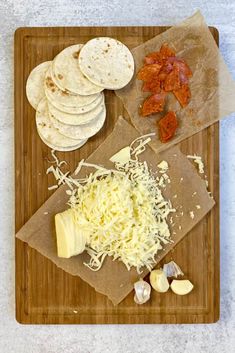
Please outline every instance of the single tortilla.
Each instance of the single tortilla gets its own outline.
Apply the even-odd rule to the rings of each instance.
[[[94,84],[86,78],[81,71],[78,64],[78,58],[80,50],[83,46],[82,44],[78,44],[66,48],[57,55],[53,61],[52,66],[52,75],[53,79],[59,88],[64,91],[70,91],[70,92],[84,96],[90,95],[101,92],[103,88]]]
[[[105,121],[106,115],[106,109],[103,105],[103,109],[99,115],[89,123],[88,124],[76,125],[71,125],[65,124],[56,119],[56,117],[49,112],[50,119],[55,128],[63,135],[70,138],[75,139],[87,139],[92,136],[93,136],[99,132],[103,126]]]
[[[64,152],[68,152],[73,151],[81,147],[82,146],[80,142],[77,146],[67,147],[59,147],[53,144],[48,142],[43,136],[41,136],[38,130],[37,128],[37,130],[38,134],[41,139],[44,143],[45,144],[50,148],[53,150],[58,151]],[[87,141],[87,139],[86,139],[83,144],[85,144]]]
[[[62,112],[64,112],[70,114],[75,114],[75,115],[79,114],[83,114],[88,112],[96,108],[104,101],[104,95],[102,92],[98,94],[97,98],[90,103],[86,105],[80,106],[69,107],[61,104],[59,101],[55,101],[55,100],[49,102],[54,106],[54,107]]]
[[[52,79],[51,70],[52,70],[51,65],[50,65],[47,72],[45,76],[44,86],[45,92],[47,99],[53,104],[59,103],[62,107],[63,106],[76,109],[76,107],[81,107],[87,105],[91,103],[99,97],[99,93],[91,95],[83,96],[76,94],[72,94],[67,91],[63,91],[56,85]]]
[[[132,78],[134,71],[134,59],[129,49],[122,43],[114,38],[104,37],[100,37],[89,40],[81,49],[78,60],[80,68],[83,73],[90,81],[107,89],[119,89],[127,85]]]
[[[115,261],[111,258],[107,257],[102,267],[99,271],[95,272],[84,266],[83,262],[87,262],[89,258],[86,252],[80,255],[68,259],[58,258],[57,253],[54,220],[55,214],[65,210],[68,197],[65,191],[69,188],[65,185],[56,190],[52,196],[43,204],[23,227],[17,233],[16,237],[22,240],[48,258],[60,268],[72,275],[78,276],[92,286],[97,291],[109,297],[115,305],[119,303],[133,290],[133,285],[139,278],[139,274],[133,269],[129,272],[121,261]],[[213,199],[209,196],[206,187],[205,181],[199,176],[191,162],[180,151],[178,147],[171,148],[165,151],[160,154],[156,154],[148,145],[146,151],[139,156],[141,161],[145,160],[154,172],[158,170],[157,166],[161,160],[166,160],[169,165],[168,175],[171,181],[163,192],[164,197],[171,200],[173,205],[178,211],[172,214],[172,223],[170,227],[173,242],[165,245],[163,250],[158,252],[157,261],[158,263],[211,209],[215,203]],[[113,168],[113,163],[108,159],[124,147],[130,144],[139,135],[138,131],[129,124],[124,119],[119,118],[112,132],[105,140],[89,157],[86,161],[90,163],[100,164],[108,168]],[[93,168],[83,168],[77,176],[83,178],[94,170]],[[194,211],[194,218],[190,218],[190,211]],[[141,275],[143,278],[149,272],[146,270]],[[200,205],[201,209],[197,209],[196,205]],[[172,197],[177,194],[177,198]],[[48,212],[47,216],[43,213]]]
[[[80,125],[87,124],[91,122],[97,118],[105,108],[105,102],[103,98],[103,101],[99,104],[93,109],[85,113],[79,114],[70,114],[57,109],[48,101],[48,107],[50,115],[52,115],[59,121],[64,124],[73,126],[76,125]]]
[[[189,85],[191,92],[191,98],[189,103],[185,108],[181,108],[179,103],[172,93],[167,95],[165,109],[162,113],[154,114],[148,117],[142,117],[139,113],[140,107],[143,103],[145,98],[151,94],[142,92],[142,82],[135,77],[128,86],[116,92],[117,96],[121,99],[130,116],[132,123],[141,134],[146,134],[152,132],[157,132],[156,136],[152,142],[152,147],[158,152],[163,150],[189,137],[202,130],[235,111],[235,101],[234,97],[235,87],[235,83],[222,57],[214,39],[201,13],[198,11],[191,17],[140,45],[132,50],[136,67],[136,74],[143,65],[144,57],[151,52],[158,51],[163,43],[167,43],[171,48],[175,50],[177,57],[182,57],[189,66],[193,74],[189,81]],[[168,111],[175,111],[179,122],[179,126],[174,137],[169,142],[165,143],[161,142],[158,135],[157,122]]]
[[[59,148],[69,148],[73,147],[76,148],[81,147],[87,141],[84,139],[73,139],[66,137],[63,135],[59,133],[58,129],[55,128],[50,119],[49,114],[47,102],[46,98],[43,98],[39,104],[37,108],[36,115],[36,123],[38,132],[40,137],[43,137],[43,140],[49,143],[49,144],[53,146],[57,146]]]
[[[43,84],[44,82],[45,75],[48,69],[51,64],[51,61],[47,61],[40,64],[33,69],[29,75],[27,80],[26,87],[26,95],[28,100],[32,107],[36,110],[39,103],[45,95]]]

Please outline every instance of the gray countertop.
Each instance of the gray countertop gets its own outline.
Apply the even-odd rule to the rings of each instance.
[[[0,0],[0,165],[0,228],[0,353],[66,353],[111,352],[140,353],[156,352],[193,353],[206,352],[221,353],[234,351],[235,343],[235,182],[235,114],[222,122],[220,136],[221,196],[221,317],[218,323],[210,325],[141,325],[125,326],[121,325],[103,326],[26,326],[16,323],[14,315],[14,223],[13,128],[13,39],[15,28],[22,26],[48,26],[111,25],[171,25],[190,15],[197,9],[201,9],[209,25],[215,25],[220,30],[220,49],[235,79],[235,0],[229,0],[191,0],[166,1],[154,0],[115,0],[111,1],[93,0],[53,0],[49,1],[29,0]]]

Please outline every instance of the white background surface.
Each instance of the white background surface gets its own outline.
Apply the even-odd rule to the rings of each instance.
[[[179,0],[175,1],[149,0],[116,0],[112,1],[92,0],[77,1],[67,0],[27,0],[0,0],[0,230],[0,353],[59,353],[118,352],[129,353],[168,352],[181,353],[234,352],[235,342],[235,184],[235,114],[221,123],[221,269],[221,318],[218,323],[210,325],[166,325],[126,326],[122,325],[102,326],[24,326],[17,323],[14,317],[14,224],[13,163],[13,37],[16,27],[29,26],[130,25],[171,25],[192,14],[199,7],[206,18],[208,24],[216,26],[220,32],[220,49],[235,79],[235,0],[215,0],[199,1]]]

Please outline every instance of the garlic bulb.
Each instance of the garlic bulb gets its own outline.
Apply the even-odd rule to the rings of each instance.
[[[135,292],[134,301],[138,304],[143,304],[147,302],[150,298],[151,290],[151,286],[145,281],[141,279],[139,281],[134,284],[134,288]]]
[[[163,269],[164,274],[165,272],[166,277],[176,277],[176,278],[181,275],[183,276],[184,274],[178,265],[173,261],[170,262],[166,264],[164,264]]]

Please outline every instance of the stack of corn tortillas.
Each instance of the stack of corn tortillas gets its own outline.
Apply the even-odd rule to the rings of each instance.
[[[132,77],[134,72],[134,61],[131,53],[125,45],[115,39],[107,37],[100,37],[88,41],[85,45],[79,44],[67,47],[56,56],[53,61],[44,62],[33,69],[28,78],[26,86],[26,92],[29,102],[36,111],[36,124],[38,133],[43,142],[53,149],[61,151],[70,151],[78,148],[85,144],[88,138],[96,134],[102,127],[106,118],[106,110],[103,91],[105,89],[119,89],[128,84]]]

